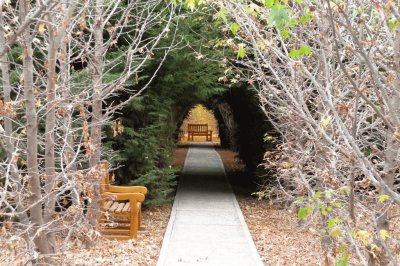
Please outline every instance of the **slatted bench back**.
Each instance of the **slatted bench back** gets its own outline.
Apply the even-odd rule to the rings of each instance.
[[[208,132],[208,124],[188,124],[188,132],[196,132],[201,133],[205,132],[204,133]]]

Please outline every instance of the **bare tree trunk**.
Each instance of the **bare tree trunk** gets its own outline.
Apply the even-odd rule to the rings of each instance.
[[[46,98],[47,98],[45,130],[45,185],[44,189],[47,197],[44,214],[44,219],[46,223],[52,219],[52,215],[54,215],[54,211],[56,199],[56,194],[54,190],[56,185],[55,156],[55,135],[56,119],[55,115],[56,99],[56,81],[57,77],[56,70],[56,58],[58,47],[58,41],[56,35],[57,33],[53,23],[55,22],[53,20],[49,15],[48,20],[49,39],[47,63],[48,67],[47,71],[48,75],[47,92]],[[56,246],[54,233],[50,233],[48,235],[51,253],[55,253]]]
[[[4,117],[5,136],[5,149],[8,161],[10,165],[10,173],[13,184],[17,184],[17,190],[20,191],[22,190],[22,186],[19,173],[18,172],[18,168],[13,154],[15,150],[14,142],[12,139],[13,129],[12,116],[12,107],[10,106],[11,102],[11,94],[10,75],[9,70],[10,72],[9,61],[6,53],[1,57],[0,61],[2,77],[2,83],[4,99],[4,105],[9,107],[10,109]],[[19,220],[24,224],[28,225],[28,218],[24,212],[21,196],[17,193],[15,197],[16,206],[17,210],[20,214],[18,216]],[[0,27],[0,47],[5,47],[5,34]],[[0,9],[0,23],[3,27],[3,14]]]
[[[35,104],[35,100],[33,80],[32,36],[30,34],[30,30],[28,27],[22,35],[23,63],[23,82],[25,101],[26,116],[27,152],[27,169],[29,178],[30,206],[30,214],[31,220],[34,225],[34,232],[35,236],[34,241],[37,248],[40,253],[45,254],[49,254],[49,248],[46,235],[41,229],[44,223],[41,205],[42,201],[40,180],[38,164],[38,147],[37,138],[38,132],[37,113]],[[21,16],[21,21],[25,20],[29,11],[30,1],[26,0],[20,2]]]
[[[91,123],[90,142],[90,155],[89,164],[92,169],[97,166],[100,161],[101,153],[101,145],[102,105],[103,69],[104,66],[103,29],[103,12],[104,0],[97,0],[96,3],[93,31],[95,42],[94,55],[92,59],[92,86],[93,90]],[[98,180],[91,180],[93,189],[91,197],[92,199],[88,214],[90,223],[93,227],[97,224],[99,213],[98,215],[99,207],[99,196]]]
[[[95,47],[92,67],[93,93],[92,109],[91,128],[91,142],[93,150],[91,150],[90,163],[90,167],[94,167],[100,162],[101,150],[101,135],[102,113],[102,97],[103,75],[103,69],[104,63],[103,58],[104,54],[103,43],[103,20],[102,16],[103,10],[104,0],[97,0],[96,4],[94,28]]]

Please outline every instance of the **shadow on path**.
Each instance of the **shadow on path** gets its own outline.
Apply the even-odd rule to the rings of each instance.
[[[189,148],[170,219],[165,235],[160,257],[157,266],[183,265],[263,265],[249,232],[238,204],[226,177],[221,159],[210,143],[193,143]]]

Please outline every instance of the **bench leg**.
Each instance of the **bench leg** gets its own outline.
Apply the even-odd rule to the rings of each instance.
[[[140,217],[132,215],[131,217],[130,230],[130,234],[131,238],[136,238],[137,236],[138,224],[138,222],[139,224],[138,219]]]
[[[143,226],[141,226],[141,219],[142,215],[141,210],[139,210],[138,217],[138,231],[144,231],[145,229],[145,227]]]

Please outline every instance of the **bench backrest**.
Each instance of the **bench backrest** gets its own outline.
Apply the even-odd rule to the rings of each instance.
[[[208,124],[188,124],[188,132],[208,132]]]
[[[109,179],[109,175],[108,170],[109,172],[109,165],[108,161],[104,160],[100,162],[100,175],[101,173],[100,182],[100,193],[103,194],[103,193],[108,191],[108,188],[110,184]]]

